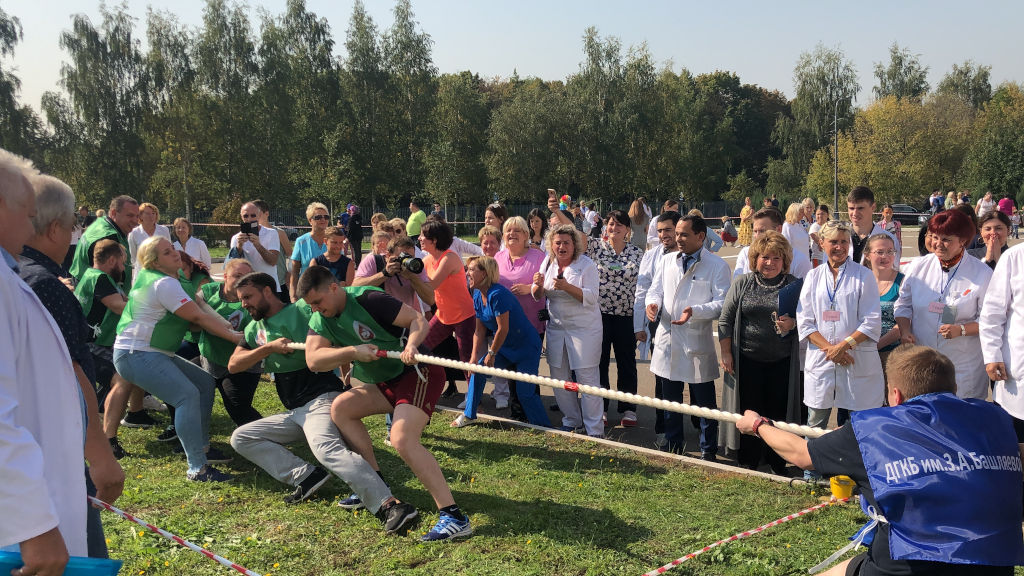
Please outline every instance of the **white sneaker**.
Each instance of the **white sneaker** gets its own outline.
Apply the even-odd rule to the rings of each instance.
[[[465,409],[466,404],[466,400],[465,399],[456,407],[461,410]]]
[[[502,398],[497,398],[495,408],[499,410],[506,409],[509,407],[508,399]]]
[[[450,423],[450,427],[459,428],[475,423],[476,419],[466,417],[465,414],[460,414]]]
[[[144,396],[143,405],[143,409],[148,410],[163,412],[167,412],[167,406],[162,402],[155,397],[150,395]]]

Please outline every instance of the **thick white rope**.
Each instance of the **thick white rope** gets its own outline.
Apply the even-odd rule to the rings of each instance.
[[[502,377],[512,381],[526,382],[553,388],[558,388],[605,398],[632,403],[679,413],[733,423],[739,420],[742,415],[729,412],[654,398],[570,382],[541,376],[522,373],[423,354],[416,354],[415,359],[420,362],[456,369],[484,374],[495,377]],[[812,438],[820,437],[829,431],[808,426],[783,422],[775,422],[774,427],[799,435]],[[378,350],[378,356],[396,359],[400,358],[400,352]],[[289,343],[289,347],[299,350],[305,350],[305,345],[301,343]]]

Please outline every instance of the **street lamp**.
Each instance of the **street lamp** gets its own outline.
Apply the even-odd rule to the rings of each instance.
[[[834,194],[833,205],[835,212],[835,218],[839,220],[838,191],[838,106],[841,100],[837,98],[834,102],[834,169],[833,190]]]

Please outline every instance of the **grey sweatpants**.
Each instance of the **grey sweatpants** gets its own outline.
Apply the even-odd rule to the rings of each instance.
[[[343,480],[360,498],[369,511],[376,513],[384,502],[392,496],[390,490],[381,478],[360,455],[348,449],[337,428],[331,420],[331,404],[339,393],[333,392],[320,395],[303,406],[287,412],[266,417],[241,426],[232,433],[231,445],[238,453],[259,466],[278,481],[295,486],[314,471],[314,467],[289,451],[284,445],[305,439],[314,455],[323,466]]]

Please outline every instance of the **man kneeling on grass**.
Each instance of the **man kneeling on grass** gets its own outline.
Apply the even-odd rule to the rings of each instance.
[[[299,279],[298,293],[314,310],[306,343],[306,360],[311,370],[329,370],[349,362],[353,365],[352,376],[368,385],[348,390],[336,398],[331,409],[332,419],[351,448],[363,456],[375,470],[379,469],[368,432],[361,420],[368,416],[385,413],[393,414],[391,441],[401,457],[429,491],[440,511],[440,519],[421,540],[432,541],[469,536],[472,532],[470,522],[456,504],[437,461],[421,443],[421,436],[445,384],[444,370],[436,365],[415,365],[414,357],[428,330],[428,323],[422,315],[375,287],[342,287],[324,267],[311,267]],[[380,358],[375,354],[378,350],[401,351],[401,360]]]
[[[237,452],[262,468],[277,480],[296,487],[293,493],[285,498],[286,503],[293,504],[306,500],[329,480],[329,473],[324,469],[305,462],[286,448],[286,444],[306,439],[317,460],[348,484],[380,519],[388,533],[398,532],[418,515],[415,507],[397,501],[380,475],[359,455],[348,449],[331,419],[331,404],[343,390],[342,381],[331,371],[313,372],[306,365],[305,353],[287,346],[292,342],[303,342],[307,335],[311,309],[302,300],[286,305],[276,296],[276,279],[264,273],[250,273],[237,282],[236,291],[241,303],[254,321],[245,328],[245,336],[229,359],[228,370],[232,373],[244,372],[262,361],[264,372],[273,373],[279,398],[288,411],[242,425],[232,433],[231,444]]]
[[[849,424],[819,438],[807,440],[774,427],[771,421],[750,410],[735,424],[741,433],[758,435],[785,459],[802,468],[816,470],[826,476],[849,475],[861,489],[861,506],[872,520],[858,534],[855,541],[869,544],[868,551],[843,562],[829,570],[825,576],[889,575],[902,574],[1013,575],[1013,566],[1024,563],[1024,545],[1022,541],[1021,458],[1011,418],[1000,406],[983,401],[956,397],[955,367],[949,359],[929,347],[904,345],[891,352],[887,364],[889,406],[855,412]]]

